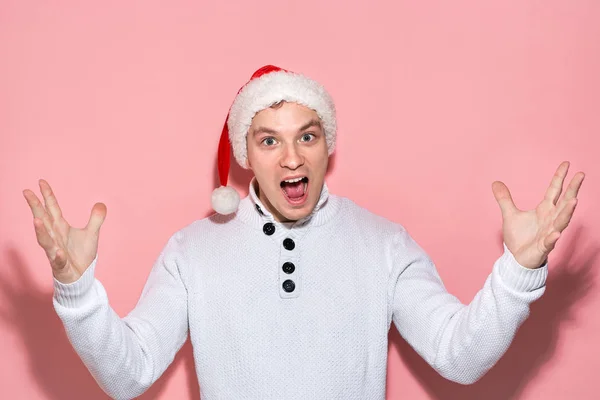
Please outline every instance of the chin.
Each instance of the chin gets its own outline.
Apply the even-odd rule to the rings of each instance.
[[[314,209],[316,205],[316,200],[307,204],[300,208],[290,208],[289,205],[284,203],[280,209],[278,210],[280,215],[284,217],[287,220],[292,221],[296,221],[305,217],[309,215]]]
[[[290,212],[283,214],[282,212],[283,217],[287,220],[292,221],[296,221],[301,219],[309,215],[312,210],[308,211],[303,210],[301,211],[294,212]]]

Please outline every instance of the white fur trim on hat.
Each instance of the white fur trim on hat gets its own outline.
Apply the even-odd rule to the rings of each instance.
[[[230,110],[228,123],[229,136],[235,159],[242,168],[248,168],[247,161],[247,147],[246,136],[256,113],[281,101],[294,102],[314,110],[320,118],[322,122],[328,148],[328,155],[332,154],[335,148],[336,136],[336,112],[332,98],[321,84],[301,74],[283,71],[274,71],[253,79],[244,86],[235,99]]]

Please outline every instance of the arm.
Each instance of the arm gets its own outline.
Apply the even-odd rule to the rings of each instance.
[[[170,364],[187,338],[188,329],[187,308],[187,291],[182,280],[182,271],[185,267],[180,233],[176,233],[167,243],[154,265],[136,307],[125,317],[121,319],[110,306],[105,289],[94,276],[97,257],[78,280],[69,284],[64,284],[54,278],[54,306],[63,323],[71,344],[102,389],[110,396],[117,399],[129,399],[139,396],[155,382]]]
[[[508,189],[504,183],[497,181],[492,184],[492,190],[502,212],[503,226],[504,254],[495,262],[492,272],[479,292],[468,306],[462,304],[445,290],[434,265],[427,255],[404,230],[397,235],[395,264],[391,274],[390,295],[392,307],[392,317],[399,331],[420,355],[442,375],[449,379],[462,383],[472,383],[478,379],[497,362],[507,349],[519,327],[529,314],[529,305],[542,295],[547,274],[547,259],[573,215],[577,202],[577,195],[585,176],[581,171],[575,174],[561,198],[563,184],[569,168],[569,162],[563,162],[558,167],[542,200],[534,210],[522,211],[516,207]]]
[[[486,373],[506,351],[519,327],[529,314],[529,305],[543,294],[548,265],[535,269],[527,269],[518,264],[506,246],[503,254],[495,263],[491,274],[469,305],[464,305],[454,296],[447,292],[432,261],[405,230],[398,235],[396,263],[391,275],[390,288],[393,321],[399,332],[416,351],[439,373],[446,378],[462,384],[473,383]]]

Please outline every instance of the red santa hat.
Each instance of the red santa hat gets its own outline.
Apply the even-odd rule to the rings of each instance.
[[[247,169],[247,146],[246,137],[253,118],[258,112],[282,101],[293,102],[303,105],[315,111],[320,118],[325,135],[329,156],[334,152],[336,137],[336,112],[332,98],[321,84],[303,75],[285,70],[272,65],[266,65],[255,72],[249,81],[238,92],[225,121],[218,147],[218,172],[221,186],[213,191],[211,201],[213,209],[220,214],[229,214],[235,212],[239,206],[240,197],[235,189],[227,185],[230,165],[230,150],[232,146],[234,156],[237,162],[242,168]]]

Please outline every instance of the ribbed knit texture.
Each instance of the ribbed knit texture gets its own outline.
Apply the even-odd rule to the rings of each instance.
[[[411,346],[444,377],[462,383],[472,383],[484,374],[504,353],[529,312],[529,305],[543,294],[548,265],[532,271],[519,265],[505,246],[484,285],[467,307],[447,292],[430,258],[401,226],[369,212],[347,199],[329,194],[326,184],[314,212],[303,220],[287,224],[277,223],[259,200],[251,183],[249,196],[242,200],[237,214],[230,216],[217,215],[194,222],[173,234],[153,266],[137,306],[123,319],[110,307],[104,287],[94,276],[98,257],[76,283],[62,284],[55,280],[54,305],[73,346],[104,391],[115,399],[129,399],[140,395],[163,373],[190,334],[202,400],[233,399],[385,399],[388,330],[392,321]],[[287,280],[294,281],[295,289],[288,293],[282,288]],[[264,224],[271,222],[275,229],[271,235],[265,234]],[[295,264],[293,273],[285,272],[283,266],[287,261]]]

